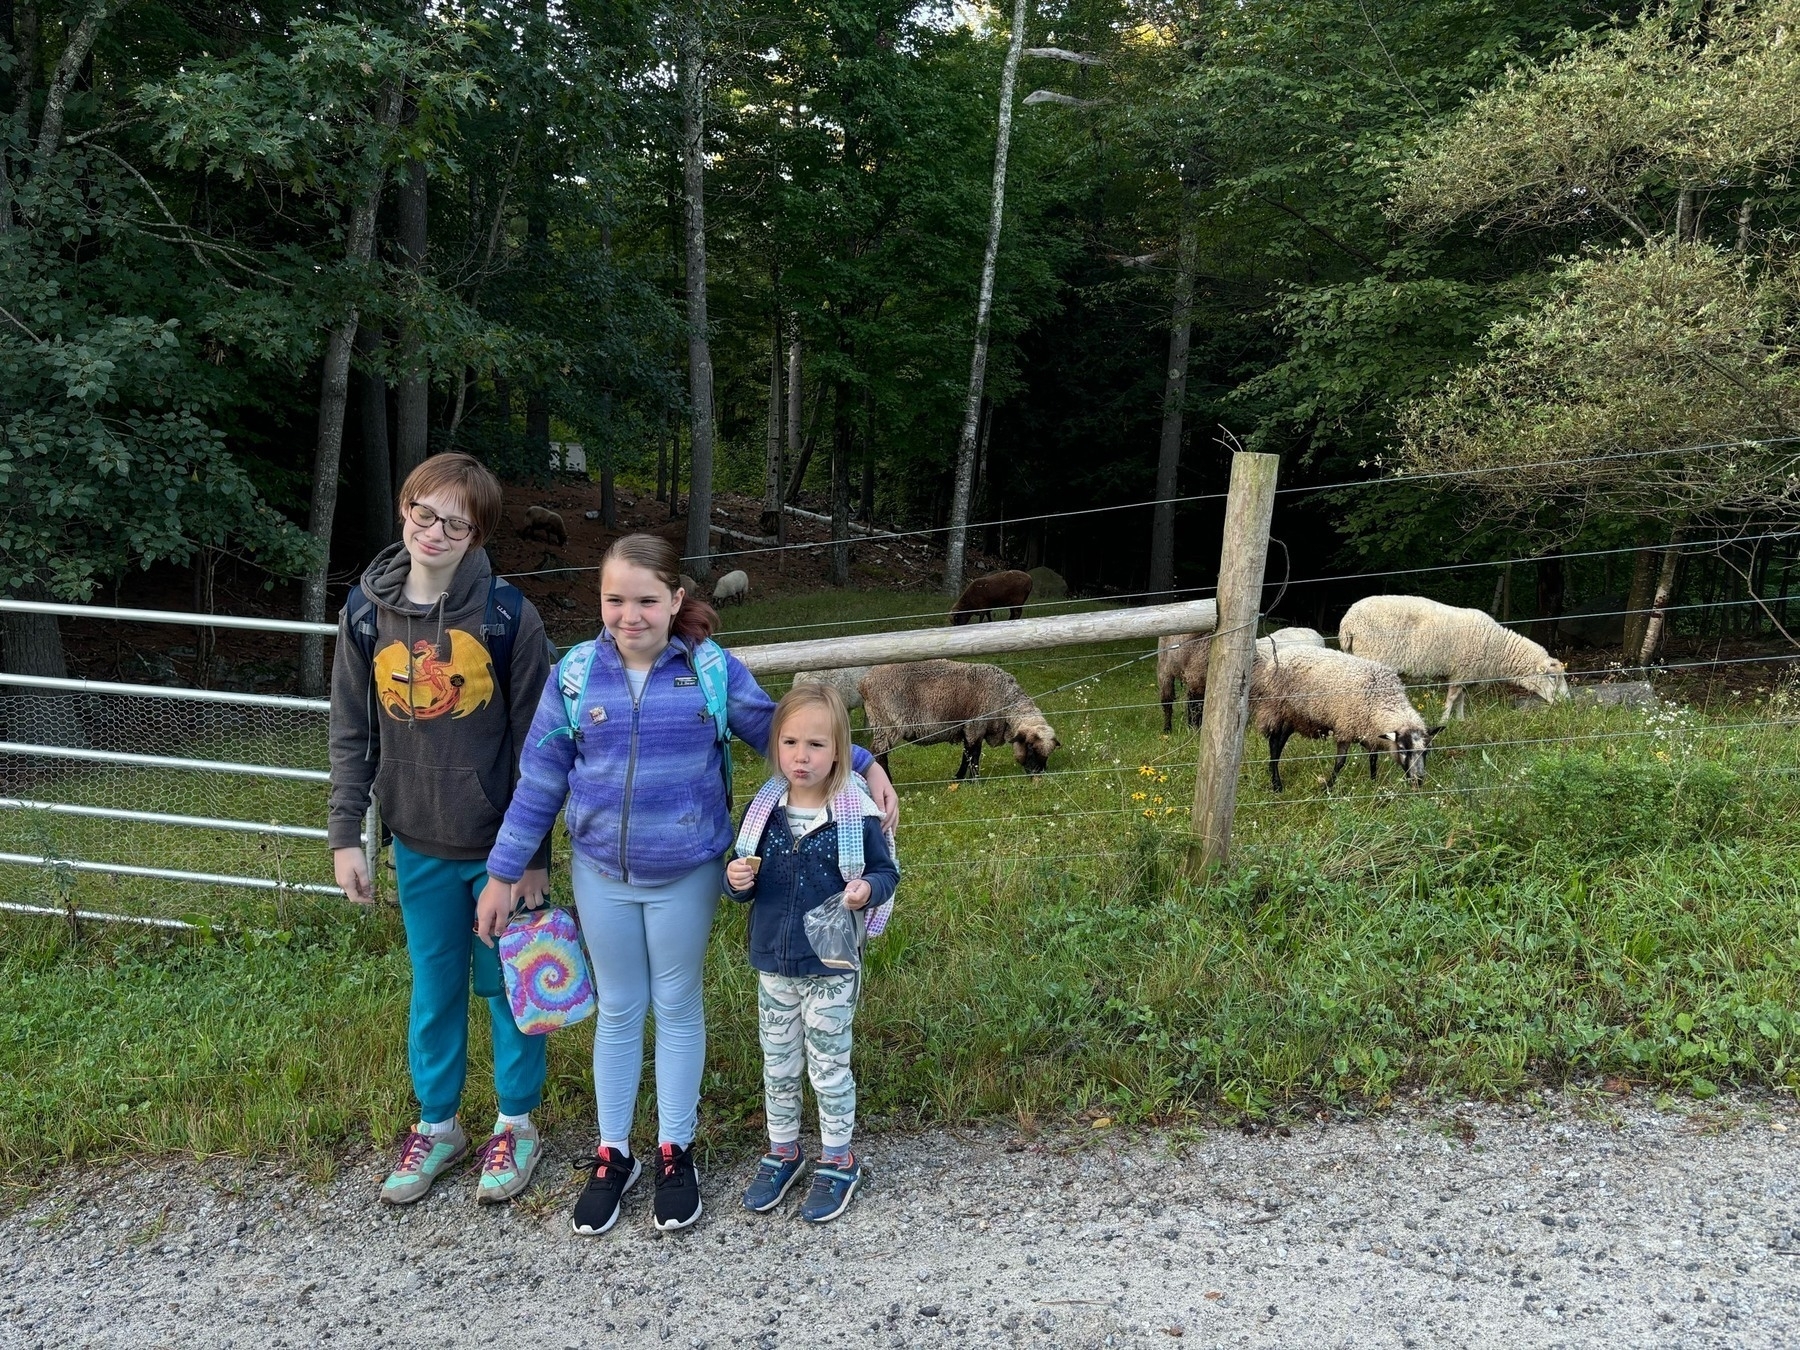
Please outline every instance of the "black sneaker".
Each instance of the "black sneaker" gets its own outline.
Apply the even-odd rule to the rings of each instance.
[[[658,1151],[654,1219],[655,1227],[664,1233],[680,1230],[694,1223],[701,1216],[700,1178],[689,1149],[663,1142]]]
[[[617,1221],[623,1197],[639,1179],[642,1169],[638,1159],[611,1148],[597,1148],[592,1173],[577,1201],[573,1216],[573,1232],[579,1235],[592,1236],[606,1233]]]

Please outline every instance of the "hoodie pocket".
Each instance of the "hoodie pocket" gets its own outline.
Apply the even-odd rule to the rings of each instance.
[[[476,770],[466,767],[446,767],[384,761],[376,777],[375,790],[385,822],[400,836],[474,849],[492,846],[504,814],[491,800]]]

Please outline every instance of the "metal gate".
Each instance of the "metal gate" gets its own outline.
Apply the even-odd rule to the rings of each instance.
[[[182,927],[210,921],[279,919],[297,897],[337,896],[324,827],[328,789],[328,700],[170,684],[173,663],[132,654],[145,682],[0,675],[0,861],[15,875],[0,910]],[[49,614],[82,622],[167,624],[288,634],[336,631],[336,625],[0,599],[0,610]]]

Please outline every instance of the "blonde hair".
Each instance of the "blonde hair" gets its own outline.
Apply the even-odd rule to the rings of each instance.
[[[779,766],[778,751],[780,734],[787,719],[802,709],[812,707],[824,708],[831,722],[835,754],[832,770],[825,787],[828,798],[834,796],[844,788],[850,777],[852,744],[848,710],[839,692],[829,685],[808,682],[794,685],[777,703],[772,717],[769,739],[769,755]]]

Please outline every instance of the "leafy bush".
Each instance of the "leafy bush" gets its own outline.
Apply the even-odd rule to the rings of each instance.
[[[1550,840],[1585,854],[1615,857],[1665,846],[1678,847],[1735,833],[1742,793],[1739,776],[1729,768],[1708,760],[1611,758],[1593,753],[1572,753],[1538,759],[1526,769],[1523,795],[1510,806],[1507,830],[1515,844]]]

